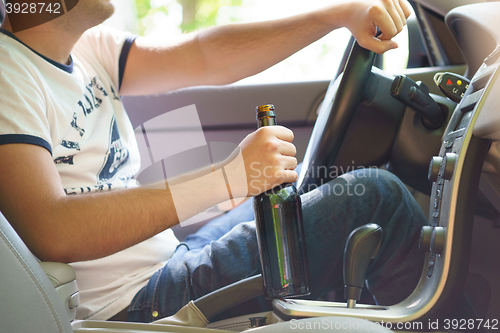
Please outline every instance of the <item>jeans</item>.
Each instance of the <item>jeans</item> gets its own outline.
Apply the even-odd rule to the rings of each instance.
[[[351,231],[359,226],[369,223],[379,224],[383,230],[382,244],[378,255],[369,265],[366,277],[367,286],[379,305],[392,305],[404,300],[416,287],[423,267],[424,252],[419,250],[418,241],[421,228],[426,222],[426,218],[420,208],[406,188],[397,177],[387,171],[375,169],[361,169],[343,175],[301,196],[308,258],[311,280],[311,294],[307,299],[315,299],[330,291],[343,288],[343,252],[346,240]],[[138,292],[128,308],[128,321],[149,322],[174,314],[184,305],[210,292],[240,280],[260,273],[261,269],[251,199],[236,208],[206,224],[195,233],[187,237],[183,245],[179,246],[166,265],[152,276],[148,284]],[[267,310],[270,304],[261,296],[226,313],[226,317]]]

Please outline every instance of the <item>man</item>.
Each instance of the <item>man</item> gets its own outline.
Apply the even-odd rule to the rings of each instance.
[[[189,86],[227,84],[256,73],[278,62],[336,28],[348,27],[361,45],[381,53],[398,46],[390,39],[402,30],[410,11],[405,0],[337,2],[321,10],[269,22],[220,26],[189,35],[175,44],[96,27],[113,13],[113,5],[106,0],[86,0],[56,19],[26,30],[14,29],[7,15],[0,32],[0,153],[4,162],[0,167],[0,209],[35,255],[41,260],[73,263],[82,295],[78,318],[107,319],[128,307],[128,320],[149,321],[173,314],[184,304],[211,291],[260,272],[253,222],[240,223],[254,219],[247,203],[211,223],[180,246],[169,228],[227,198],[227,189],[218,172],[222,166],[229,178],[243,168],[247,176],[231,187],[232,197],[252,196],[271,188],[273,184],[296,181],[297,177],[293,132],[281,126],[263,128],[248,135],[238,146],[243,159],[229,159],[207,171],[145,187],[133,187],[131,178],[140,169],[137,145],[119,95],[154,94]],[[394,176],[381,172],[377,177],[367,178],[362,170],[334,180],[344,185],[363,184],[368,194],[361,196],[334,196],[328,189],[328,184],[303,196],[303,204],[313,297],[341,286],[342,247],[349,232],[357,226],[372,221],[382,225],[386,233],[379,257],[370,266],[367,278],[370,289],[379,302],[386,304],[400,302],[412,291],[419,278],[423,258],[416,246],[419,229],[425,218],[402,184]],[[383,32],[379,38],[373,37],[377,26]],[[262,178],[264,167],[274,170]],[[199,195],[190,190],[194,185]],[[68,194],[89,192],[83,195]]]

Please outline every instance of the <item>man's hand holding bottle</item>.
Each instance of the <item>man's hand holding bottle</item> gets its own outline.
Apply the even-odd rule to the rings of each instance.
[[[243,159],[233,159],[229,158],[230,162],[225,167],[226,173],[233,174],[241,174],[241,170],[244,169],[246,174],[246,179],[243,179],[230,181],[233,197],[255,196],[278,185],[288,182],[295,182],[299,176],[295,170],[297,164],[296,153],[296,149],[292,142],[294,138],[293,132],[288,128],[281,126],[267,126],[262,127],[246,136],[239,146]]]

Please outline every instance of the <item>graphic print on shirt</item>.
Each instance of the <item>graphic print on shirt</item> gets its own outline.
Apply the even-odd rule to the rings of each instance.
[[[57,164],[66,164],[73,165],[74,163],[73,159],[75,155],[71,155],[69,156],[62,156],[55,159],[54,158],[54,163]]]
[[[97,87],[96,88],[100,91],[101,91],[104,97],[107,97],[108,95],[108,94],[105,90],[102,85],[97,82],[97,77],[93,77],[91,81],[91,86]]]
[[[94,93],[92,88],[94,87],[103,94],[104,97],[108,96],[107,92],[104,89],[101,84],[98,83],[98,77],[94,77],[89,84],[85,87],[88,92],[85,92],[82,100],[78,101],[78,104],[81,108],[86,118],[90,114],[96,109],[100,107],[103,101],[102,98],[97,97]]]
[[[77,114],[75,111],[73,114],[73,118],[71,122],[71,126],[78,131],[80,136],[83,137],[85,130],[77,125]]]
[[[67,140],[62,140],[61,145],[66,148],[71,149],[75,149],[79,151],[80,151],[80,146],[78,142],[75,142]]]
[[[116,100],[120,100],[120,97],[118,97],[113,87],[114,86],[110,86],[111,91],[113,95],[113,98]]]
[[[85,91],[82,99],[77,102],[83,112],[83,115],[86,117],[101,106],[103,99],[96,96],[96,93],[103,95],[100,97],[104,97],[109,96],[105,90],[99,82],[97,75],[91,79],[90,83],[85,86],[86,93]],[[83,137],[85,133],[85,128],[78,126],[78,116],[77,112],[74,112],[70,125],[77,131],[80,137]],[[75,149],[80,151],[80,143],[69,140],[63,140],[61,145],[69,149]],[[98,90],[94,94],[93,86]],[[86,120],[83,120],[84,125]]]
[[[98,175],[98,184],[104,184],[109,182],[117,173],[119,169],[124,163],[128,161],[129,157],[129,152],[127,148],[123,146],[120,136],[115,117],[112,118],[111,125],[110,142],[109,146],[104,162],[103,166],[100,171]]]

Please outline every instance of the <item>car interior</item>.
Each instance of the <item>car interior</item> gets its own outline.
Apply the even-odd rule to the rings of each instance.
[[[428,216],[428,224],[421,229],[420,250],[427,254],[418,286],[406,300],[391,306],[376,305],[365,289],[361,298],[351,303],[344,299],[342,290],[315,301],[290,298],[273,300],[273,311],[217,321],[209,321],[223,311],[263,293],[261,275],[243,280],[195,300],[171,317],[149,324],[74,319],[79,300],[75,273],[69,265],[37,261],[6,219],[0,213],[0,332],[211,332],[234,331],[282,332],[301,331],[390,332],[420,331],[425,332],[486,332],[500,329],[500,264],[496,256],[500,251],[500,17],[500,2],[472,0],[412,0],[414,14],[408,22],[408,64],[405,70],[390,72],[381,69],[382,57],[362,48],[352,39],[346,49],[338,71],[332,74],[331,81],[314,81],[193,87],[161,95],[122,97],[138,138],[148,122],[148,136],[160,142],[173,132],[182,131],[187,138],[196,128],[174,126],[161,115],[191,105],[196,105],[206,142],[221,142],[237,144],[256,127],[254,107],[271,102],[277,107],[279,123],[294,130],[297,159],[304,163],[297,186],[303,192],[329,179],[330,175],[313,178],[306,171],[313,166],[323,166],[349,172],[353,168],[373,166],[390,170],[405,183]],[[360,238],[352,237],[346,240],[345,266],[360,267],[371,257],[373,251],[348,252]],[[137,179],[141,182],[150,182],[164,177],[154,161],[144,165]],[[180,240],[203,223],[187,224],[172,228]],[[221,205],[204,213],[203,220],[225,213],[225,208]],[[364,271],[360,268],[357,278],[363,285]]]

